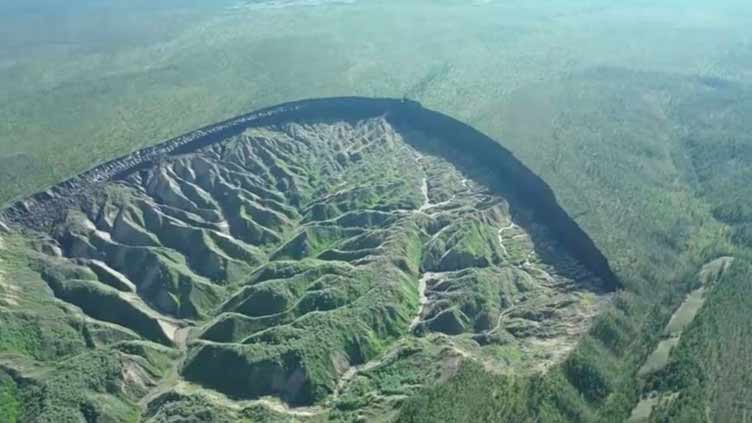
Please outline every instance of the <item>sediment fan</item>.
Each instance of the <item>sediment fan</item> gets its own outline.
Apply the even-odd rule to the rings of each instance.
[[[93,348],[140,342],[175,349],[180,355],[168,377],[151,376],[137,360],[122,376],[123,383],[144,385],[128,399],[141,402],[155,416],[175,392],[213,390],[234,401],[276,397],[291,405],[332,405],[356,385],[359,375],[402,361],[407,342],[428,342],[442,348],[423,348],[439,367],[417,378],[428,385],[452,372],[444,363],[459,356],[494,364],[484,347],[507,344],[535,358],[520,365],[543,369],[566,354],[619,283],[593,242],[559,206],[550,188],[499,144],[465,124],[410,101],[392,99],[332,98],[300,101],[269,108],[213,125],[112,161],[3,210],[2,219],[8,226],[45,234],[38,269],[56,297],[79,308],[88,318],[108,324],[89,334]],[[545,357],[532,352],[557,351]]]

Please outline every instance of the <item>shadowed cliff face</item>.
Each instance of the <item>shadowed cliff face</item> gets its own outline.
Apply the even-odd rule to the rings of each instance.
[[[419,103],[407,100],[345,97],[305,100],[267,108],[212,125],[98,166],[87,172],[19,202],[2,211],[0,217],[8,223],[16,223],[35,229],[49,229],[50,225],[63,219],[67,205],[74,204],[77,197],[105,181],[121,179],[139,170],[148,168],[166,157],[189,153],[239,134],[247,128],[282,124],[295,121],[316,120],[334,120],[355,121],[369,117],[384,116],[398,126],[419,129],[450,150],[453,161],[468,154],[485,165],[493,168],[499,177],[498,186],[507,195],[513,196],[535,211],[537,219],[550,227],[559,239],[596,273],[615,287],[620,285],[609,267],[606,259],[587,235],[559,205],[551,188],[500,144],[472,127],[441,113],[424,108]]]
[[[147,404],[185,385],[217,391],[231,399],[254,400],[272,395],[291,405],[311,405],[346,394],[357,382],[359,373],[399,361],[406,344],[426,342],[422,350],[442,371],[421,369],[411,390],[449,371],[458,355],[480,360],[492,368],[509,366],[492,351],[501,345],[526,358],[513,365],[541,370],[565,357],[618,284],[594,243],[558,205],[549,187],[497,143],[468,126],[414,103],[383,99],[341,98],[297,102],[267,109],[221,123],[113,161],[4,210],[4,221],[50,234],[41,262],[42,276],[57,298],[79,307],[89,318],[126,328],[140,338],[180,351],[182,359],[175,364],[174,373],[139,400]]]
[[[595,273],[613,288],[621,286],[610,268],[607,260],[589,237],[567,213],[559,205],[551,188],[498,142],[470,126],[443,114],[420,107],[413,103],[394,116],[397,126],[411,127],[432,135],[434,140],[447,151],[446,158],[461,163],[464,157],[468,156],[491,169],[497,178],[494,182],[494,186],[504,196],[532,211],[532,220],[547,226],[558,240]]]

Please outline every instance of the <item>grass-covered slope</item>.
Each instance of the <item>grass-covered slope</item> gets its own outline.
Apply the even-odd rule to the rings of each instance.
[[[100,421],[133,421],[140,414],[135,402],[156,385],[176,356],[173,351],[158,344],[140,339],[137,333],[126,328],[87,317],[76,308],[55,299],[42,276],[45,258],[39,254],[29,252],[28,239],[3,232],[0,259],[3,270],[0,280],[0,312],[2,323],[0,334],[0,415],[4,422],[25,422],[30,421],[49,422]]]

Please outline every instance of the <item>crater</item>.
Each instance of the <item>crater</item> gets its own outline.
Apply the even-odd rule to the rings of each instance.
[[[241,401],[273,396],[293,406],[320,404],[343,388],[361,368],[372,368],[405,338],[457,339],[474,343],[479,351],[469,358],[483,359],[483,348],[511,344],[523,352],[535,347],[559,350],[548,358],[530,357],[529,368],[540,368],[566,355],[619,284],[596,245],[559,206],[551,189],[497,142],[457,120],[403,99],[334,98],[299,101],[266,109],[213,125],[102,165],[2,210],[2,220],[10,226],[46,234],[49,245],[41,259],[45,280],[58,298],[80,308],[89,318],[128,328],[144,339],[177,349],[183,354],[174,383],[191,383]],[[182,335],[188,327],[193,328],[187,341]]]

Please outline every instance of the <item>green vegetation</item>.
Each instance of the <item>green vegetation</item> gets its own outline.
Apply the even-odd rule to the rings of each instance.
[[[674,349],[662,351],[669,367],[643,379],[638,372],[649,358],[673,312],[691,289],[697,287],[697,275],[703,265],[723,255],[742,260],[750,254],[740,236],[743,232],[745,200],[735,194],[746,190],[744,171],[730,172],[743,155],[726,155],[727,145],[708,135],[725,127],[729,118],[744,110],[745,101],[727,102],[729,96],[749,98],[742,86],[730,84],[711,93],[703,81],[657,74],[645,74],[605,69],[591,75],[574,78],[556,87],[546,83],[549,94],[544,105],[554,111],[568,103],[571,111],[552,129],[559,139],[577,144],[570,149],[559,149],[558,161],[578,164],[541,168],[542,174],[556,187],[558,196],[567,207],[584,210],[578,219],[602,247],[629,291],[615,300],[615,309],[600,319],[559,371],[584,395],[577,406],[595,413],[569,416],[568,421],[624,421],[639,396],[655,390],[678,393],[675,400],[660,402],[652,419],[659,421],[703,421],[709,413],[713,422],[740,420],[747,398],[742,362],[747,342],[734,328],[746,327],[745,319],[733,314],[744,309],[744,272],[732,272],[704,293],[707,300]],[[664,120],[679,126],[667,131],[656,126],[655,110],[637,105],[650,101],[659,91],[670,97],[661,100]],[[722,118],[708,123],[706,103],[714,97],[724,98]],[[588,135],[587,128],[613,128],[612,141],[604,142],[601,134]],[[718,355],[716,345],[732,342],[737,355]],[[536,145],[531,143],[530,164],[555,156],[542,155]],[[701,375],[699,380],[666,383],[674,374]],[[538,136],[527,127],[513,130],[513,138]],[[718,327],[698,333],[696,327],[709,319]],[[687,138],[704,146],[694,153],[687,149]],[[723,312],[710,304],[736,299]],[[712,369],[732,369],[740,376],[722,375]],[[747,137],[737,136],[737,151],[742,151]],[[532,415],[540,421],[557,421],[555,416]],[[719,213],[720,198],[733,213]],[[652,134],[635,135],[635,127]],[[459,413],[456,421],[473,421]],[[428,404],[442,403],[434,396]],[[558,387],[552,392],[566,392],[566,388]],[[424,395],[438,395],[440,388]],[[576,155],[579,148],[590,153]],[[569,190],[576,186],[579,197]],[[533,90],[525,100],[536,97]]]
[[[431,389],[423,395],[411,400],[405,405],[398,421],[402,422],[463,421],[504,421],[527,422],[542,421],[561,422],[592,418],[591,412],[580,404],[581,400],[578,393],[558,375],[550,375],[545,378],[535,377],[530,379],[516,378],[512,376],[495,376],[475,364],[466,364],[450,382]],[[454,398],[454,402],[447,402],[446,398]]]
[[[678,397],[657,410],[651,421],[680,421],[695,422],[706,421],[708,413],[713,421],[741,421],[748,409],[746,404],[749,400],[749,376],[742,365],[750,356],[750,347],[747,341],[749,334],[749,315],[743,311],[749,305],[745,295],[749,295],[750,263],[741,261],[734,264],[718,283],[717,287],[672,354],[672,363],[656,376],[654,382],[659,390],[679,393]]]
[[[14,381],[10,377],[0,372],[0,416],[3,416],[8,423],[16,423],[20,413],[20,406],[19,401],[17,398],[17,388]]]
[[[455,164],[451,152],[437,142],[428,150],[415,150],[413,136],[425,141],[426,134],[398,133],[385,118],[377,117],[356,122],[307,122],[249,130],[220,144],[175,158],[92,191],[50,233],[16,252],[80,322],[80,335],[87,350],[70,357],[94,366],[57,367],[43,364],[23,398],[24,409],[37,419],[101,415],[121,421],[132,414],[137,401],[154,421],[196,414],[231,419],[238,414],[225,405],[278,398],[287,406],[324,406],[310,417],[326,415],[343,421],[383,414],[396,418],[400,403],[438,380],[450,380],[464,358],[474,357],[491,365],[503,363],[523,372],[566,355],[588,322],[581,314],[593,315],[603,307],[603,283],[551,236],[545,223],[513,222],[509,209],[528,217],[532,214],[520,204],[511,204],[491,188],[499,171],[480,165],[472,155]],[[82,373],[72,394],[58,393],[57,377],[71,377],[67,371]],[[244,268],[236,281],[224,270]],[[206,400],[217,410],[200,412]],[[51,404],[30,409],[26,401]],[[92,403],[92,396],[105,396],[103,404]],[[113,391],[110,385],[123,383],[123,391]],[[531,359],[523,361],[523,351],[532,351]],[[97,364],[98,353],[111,360]]]
[[[752,159],[748,153],[752,143],[744,127],[747,123],[737,118],[748,109],[747,90],[733,85],[721,85],[708,98],[727,112],[702,118],[700,105],[698,100],[682,111],[692,130],[685,140],[694,166],[698,190],[713,207],[713,214],[728,225],[728,239],[730,243],[720,254],[734,257],[734,261],[715,283],[713,288],[706,296],[704,305],[686,330],[673,352],[668,366],[650,381],[659,391],[675,393],[671,401],[661,402],[650,421],[742,421],[749,412],[750,393],[748,388],[750,375],[743,363],[750,358],[749,327],[749,315],[743,311],[749,309],[749,281],[752,259],[750,245],[744,237],[750,220],[747,192],[750,186],[745,182],[747,164]]]
[[[736,47],[736,29],[744,31],[748,11],[740,1],[711,5],[683,0],[691,6],[649,5],[642,3],[602,4],[600,0],[548,2],[545,6],[532,6],[519,2],[489,2],[479,5],[457,0],[434,2],[425,0],[373,2],[361,1],[354,5],[324,4],[314,7],[227,9],[215,1],[210,7],[163,0],[122,6],[110,1],[89,8],[88,13],[70,13],[69,27],[88,29],[68,32],[53,25],[36,25],[32,14],[28,26],[11,11],[6,12],[4,62],[0,68],[0,86],[9,97],[0,110],[0,155],[3,165],[2,202],[37,190],[88,168],[92,164],[241,112],[294,99],[332,95],[401,96],[405,94],[477,126],[520,153],[524,144],[536,145],[542,154],[554,145],[510,139],[509,112],[521,117],[514,126],[529,122],[548,125],[547,115],[524,93],[541,81],[553,81],[595,66],[626,67],[743,80],[750,55],[742,44],[731,53],[717,45]],[[514,98],[523,103],[510,112],[504,105]],[[698,16],[711,15],[717,24],[707,25]],[[642,34],[639,42],[630,42],[636,33]],[[113,25],[100,25],[103,16]],[[668,36],[660,28],[674,28]]]
[[[155,379],[169,362],[164,357],[164,352],[154,353],[149,346],[135,348],[119,342],[138,337],[126,329],[87,319],[70,307],[64,306],[49,295],[49,288],[38,272],[30,270],[41,256],[29,251],[29,242],[17,235],[2,235],[3,247],[0,256],[3,271],[0,289],[2,328],[0,335],[0,410],[3,421],[25,421],[56,422],[79,421],[86,416],[121,422],[134,422],[138,412],[134,400],[139,384],[129,384],[125,391],[121,391],[124,369],[129,368]]]
[[[77,260],[79,274],[49,275],[61,263],[48,257],[50,241],[0,233],[0,421],[26,421],[43,414],[53,421],[79,420],[99,414],[115,421],[135,421],[143,391],[123,394],[111,388],[122,381],[123,355],[143,357],[155,381],[172,372],[181,347],[134,347],[145,337],[170,345],[164,324],[180,318],[200,326],[188,339],[185,370],[211,340],[240,356],[243,373],[270,356],[288,357],[283,374],[301,365],[313,384],[302,399],[332,398],[332,419],[365,418],[406,421],[623,421],[641,397],[653,392],[667,394],[648,419],[661,422],[740,421],[750,405],[749,275],[752,252],[750,86],[749,4],[741,1],[707,2],[679,0],[660,3],[557,0],[534,6],[522,1],[363,1],[347,4],[327,3],[311,6],[230,8],[163,1],[81,6],[67,18],[74,31],[57,28],[53,6],[48,16],[20,15],[13,5],[0,5],[0,89],[7,98],[0,106],[0,203],[6,203],[134,149],[252,109],[294,99],[334,95],[407,96],[468,123],[497,139],[551,186],[562,205],[596,242],[625,286],[576,345],[519,345],[515,337],[538,337],[557,328],[528,323],[568,321],[535,301],[502,330],[489,334],[509,300],[532,295],[549,300],[561,298],[516,273],[471,271],[454,280],[428,282],[429,303],[417,328],[428,339],[444,339],[435,332],[452,332],[454,341],[418,342],[402,360],[358,373],[344,390],[335,383],[347,364],[368,364],[388,354],[406,333],[421,300],[414,286],[422,265],[443,272],[467,266],[504,265],[494,220],[468,220],[439,235],[429,249],[420,248],[446,222],[419,217],[399,223],[390,211],[419,208],[423,202],[419,169],[365,155],[361,165],[345,168],[337,180],[328,179],[338,160],[294,159],[294,153],[265,162],[257,173],[275,176],[275,187],[260,197],[245,190],[255,182],[225,171],[230,183],[213,186],[213,177],[194,182],[182,174],[163,178],[178,184],[144,185],[146,193],[114,188],[96,226],[112,237],[108,239],[70,221],[65,254],[91,260],[99,250],[112,260],[105,267]],[[178,417],[220,421],[287,421],[293,418],[259,403],[237,412],[199,394],[163,394],[144,415],[156,423]],[[676,309],[695,287],[701,266],[723,255],[736,258],[728,272],[704,292],[705,303],[653,371],[641,374]],[[371,258],[376,251],[381,257],[368,276],[330,268],[314,276],[317,261],[349,262]],[[433,204],[452,199],[450,172],[429,169]],[[439,366],[458,358],[449,345],[474,357],[455,369],[423,367],[417,361],[432,360]],[[523,241],[504,246],[514,262],[524,262],[529,246]],[[518,370],[530,361],[550,364],[540,377]],[[232,240],[209,232],[225,214]],[[122,318],[141,308],[155,310],[136,325]],[[373,274],[388,277],[391,288],[372,292]],[[137,293],[144,303],[132,304],[133,294],[125,281],[146,282]],[[298,187],[300,210],[281,194]],[[270,258],[306,263],[292,271]],[[68,303],[63,305],[48,293],[51,284]],[[260,340],[274,347],[260,352],[253,348]],[[151,202],[171,204],[157,214]],[[214,187],[209,197],[193,185]],[[315,203],[315,199],[341,191],[345,193]],[[93,296],[101,310],[85,307]],[[564,356],[545,356],[561,348]],[[388,227],[397,235],[373,229]]]

